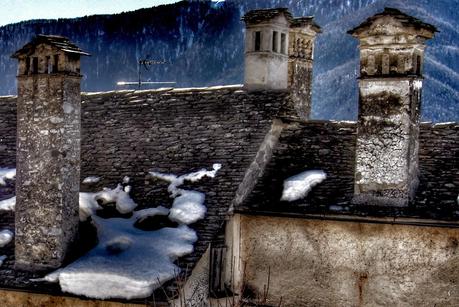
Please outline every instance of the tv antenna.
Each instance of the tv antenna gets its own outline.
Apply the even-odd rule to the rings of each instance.
[[[149,57],[148,55],[146,58],[138,60],[138,80],[137,82],[125,81],[121,81],[117,82],[117,85],[121,86],[126,85],[138,85],[138,88],[141,89],[141,86],[145,84],[176,84],[176,82],[162,81],[158,81],[154,82],[150,81],[142,81],[142,69],[144,69],[148,72],[150,70],[150,66],[154,65],[158,65],[171,64],[170,62],[163,60],[156,60],[148,59]]]

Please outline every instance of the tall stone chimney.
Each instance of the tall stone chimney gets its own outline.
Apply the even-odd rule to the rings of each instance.
[[[355,189],[354,202],[379,205],[406,206],[413,197],[418,184],[418,149],[419,123],[421,100],[423,60],[426,40],[432,38],[436,30],[434,26],[422,22],[395,9],[387,8],[383,12],[367,19],[363,24],[348,32],[360,41],[360,74],[359,87],[360,91],[357,138],[355,176]]]
[[[291,92],[291,97],[297,116],[303,120],[308,120],[310,116],[312,102],[312,82],[313,60],[314,41],[317,34],[321,32],[320,27],[313,21],[313,17],[301,17],[292,19],[289,33],[288,86]]]
[[[292,17],[286,8],[278,8],[274,9],[250,10],[242,19],[246,25],[245,52],[245,87],[249,90],[286,90],[288,86],[288,43],[289,29]]]
[[[15,220],[16,235],[15,240],[15,264],[17,269],[35,271],[60,267],[68,247],[75,238],[78,230],[78,212],[80,161],[80,55],[88,55],[64,37],[39,35],[13,55],[19,62],[17,81],[18,85],[17,114],[17,161],[16,194],[17,198]]]

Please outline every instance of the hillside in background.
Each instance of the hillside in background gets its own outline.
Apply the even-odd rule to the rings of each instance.
[[[28,21],[0,27],[0,71],[3,79],[0,85],[0,95],[15,94],[16,62],[9,57],[12,53],[26,43],[37,33],[65,35],[93,56],[83,59],[82,70],[85,76],[82,85],[83,91],[101,91],[126,88],[117,86],[116,81],[136,81],[138,77],[137,59],[147,57],[159,60],[167,60],[170,64],[152,66],[150,70],[142,72],[144,81],[175,81],[179,87],[243,83],[243,24],[240,19],[244,12],[254,8],[288,7],[295,16],[313,15],[323,31],[317,38],[315,53],[313,100],[313,117],[318,118],[351,119],[356,118],[358,97],[357,84],[358,56],[357,41],[345,32],[356,26],[366,18],[382,10],[385,6],[394,7],[436,26],[440,31],[429,44],[426,55],[423,100],[423,120],[448,121],[459,120],[459,34],[459,1],[437,0],[314,0],[304,1],[282,0],[229,0],[220,3],[197,1],[184,2],[112,15],[98,15],[72,19]]]

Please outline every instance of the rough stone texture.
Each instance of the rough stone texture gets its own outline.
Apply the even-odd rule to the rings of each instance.
[[[348,32],[360,40],[360,89],[355,184],[355,195],[354,202],[366,204],[374,203],[399,206],[407,206],[414,196],[418,183],[418,152],[419,120],[422,84],[422,67],[426,40],[433,37],[435,28],[394,9],[386,9],[383,13],[375,15],[356,28]]]
[[[409,217],[442,220],[459,220],[459,206],[456,202],[459,184],[459,127],[457,123],[434,124],[426,123],[420,125],[419,150],[419,184],[416,195],[408,207],[395,207],[380,205],[376,202],[368,204],[353,204],[356,138],[357,122],[310,121],[308,122],[285,122],[285,126],[280,134],[277,146],[272,151],[272,156],[259,176],[252,179],[256,183],[246,199],[234,208],[235,212],[304,216],[313,215],[331,215],[393,217]],[[280,201],[284,180],[304,170],[324,170],[328,178],[312,189],[304,199],[292,202]]]
[[[325,208],[329,205],[343,202],[349,199],[353,193],[356,131],[356,123],[350,122],[308,121],[310,122],[291,122],[283,128],[279,138],[278,144],[273,150],[272,157],[258,178],[255,187],[246,199],[236,210],[283,212],[308,212],[311,206],[319,206]],[[324,170],[328,177],[324,182],[313,189],[305,199],[294,202],[280,202],[283,187],[283,183],[285,179],[304,171],[312,169]]]
[[[355,184],[355,194],[354,203],[375,203],[389,205],[406,206],[413,197],[418,184],[418,160],[419,110],[421,90],[421,80],[415,79],[368,79],[360,80],[360,101],[356,155]]]
[[[459,123],[444,123],[442,124],[421,124],[419,141],[420,145],[419,155],[420,173],[420,183],[416,194],[415,201],[416,207],[428,211],[432,211],[436,208],[442,207],[456,214],[449,214],[459,219],[459,212],[455,211],[459,206],[458,200],[459,192]]]
[[[16,263],[16,268],[28,270],[37,270],[60,267],[65,257],[69,246],[75,240],[78,226],[78,202],[80,163],[80,76],[67,76],[64,72],[54,74],[40,74],[18,77],[17,132],[18,130],[16,192],[17,199],[16,210]]]
[[[305,25],[297,24],[292,24],[289,33],[289,45],[288,52],[289,56],[288,65],[288,85],[291,92],[291,99],[294,105],[298,118],[304,120],[308,120],[310,116],[312,97],[312,83],[313,61],[314,40],[316,35],[319,30],[313,23],[310,17]]]
[[[231,210],[241,205],[246,199],[252,191],[257,182],[258,178],[262,175],[265,169],[267,164],[271,159],[273,150],[275,149],[278,143],[280,135],[285,125],[279,120],[274,120],[270,130],[266,135],[264,140],[259,149],[254,159],[246,171],[244,178],[239,185],[237,192],[232,204]]]
[[[183,283],[182,287],[181,296],[177,299],[170,302],[170,307],[208,307],[213,305],[209,301],[209,273],[210,259],[209,255],[210,249],[209,247],[197,263],[192,272],[189,278]]]
[[[264,293],[270,271],[268,305],[277,306],[282,297],[282,306],[455,306],[459,304],[458,254],[459,228],[416,227],[401,225],[357,223],[256,216],[241,216],[241,225],[240,255],[245,263],[245,294],[256,293],[260,295]]]

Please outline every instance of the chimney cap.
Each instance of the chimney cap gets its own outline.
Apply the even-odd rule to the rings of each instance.
[[[18,58],[22,55],[28,55],[33,53],[36,47],[40,44],[45,44],[50,45],[66,53],[78,54],[79,55],[90,56],[90,54],[82,50],[76,45],[67,38],[62,36],[52,35],[47,35],[39,34],[33,38],[31,42],[28,43],[14,53],[11,57],[14,58]]]
[[[241,19],[242,20],[248,24],[256,24],[264,22],[269,21],[280,15],[284,15],[285,17],[288,21],[290,23],[292,22],[293,18],[291,14],[288,9],[289,8],[276,8],[272,9],[264,9],[252,10],[246,13]]]
[[[406,14],[395,8],[386,7],[383,12],[377,14],[368,18],[362,23],[358,26],[350,30],[346,33],[353,35],[354,37],[358,37],[364,32],[370,29],[373,24],[379,19],[384,17],[389,16],[400,22],[404,26],[408,27],[412,27],[418,30],[425,30],[432,35],[421,34],[420,32],[420,36],[424,36],[427,38],[431,38],[435,32],[439,32],[438,31],[435,26],[425,23],[420,20],[416,18]]]
[[[293,28],[298,28],[307,26],[311,26],[311,30],[312,29],[317,33],[322,33],[321,28],[316,22],[315,24],[314,17],[312,16],[303,16],[305,17],[300,17],[294,18],[292,19],[290,27]]]

